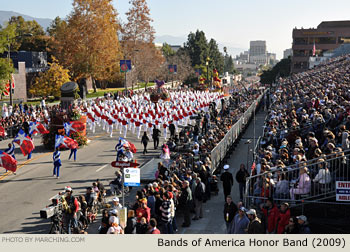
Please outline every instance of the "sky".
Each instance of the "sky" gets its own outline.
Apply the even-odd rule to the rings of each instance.
[[[156,36],[169,35],[177,37],[186,37],[190,32],[194,32],[198,29],[205,32],[207,39],[212,38],[224,45],[245,49],[249,49],[249,40],[266,40],[268,51],[277,54],[278,59],[283,58],[283,50],[291,48],[293,28],[316,28],[321,21],[350,20],[350,0],[239,0],[147,0],[153,22],[152,24],[156,32]],[[57,15],[64,19],[72,10],[72,0],[0,0],[0,10],[13,11],[39,18],[49,18],[54,19]],[[125,13],[130,7],[129,0],[112,0],[121,20],[125,20]]]

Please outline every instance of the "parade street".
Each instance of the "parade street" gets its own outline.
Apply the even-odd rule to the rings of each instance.
[[[92,140],[88,145],[78,150],[76,163],[73,159],[67,160],[71,151],[67,150],[61,152],[62,165],[59,180],[52,176],[53,170],[52,153],[44,149],[41,143],[41,135],[35,136],[35,142],[36,148],[33,152],[32,159],[28,161],[22,154],[19,149],[16,149],[16,157],[18,161],[18,169],[16,175],[10,172],[7,176],[5,169],[1,168],[0,179],[0,185],[2,204],[0,204],[1,220],[0,233],[17,233],[48,234],[50,227],[50,219],[46,220],[40,219],[40,210],[51,203],[49,199],[60,191],[64,190],[65,186],[71,186],[75,195],[85,193],[87,187],[98,179],[109,189],[108,183],[114,179],[114,173],[116,169],[109,164],[116,159],[115,145],[118,143],[119,133],[115,131],[111,139],[108,134],[97,129],[95,135],[88,131],[88,138]],[[154,150],[152,141],[149,144],[149,150],[147,155],[143,155],[140,140],[137,140],[135,135],[128,133],[128,140],[134,143],[137,149],[137,153],[134,156],[138,163],[142,164],[153,157],[159,157],[159,150]],[[10,140],[5,140],[0,143],[0,148],[5,148]],[[160,144],[163,143],[161,138]]]

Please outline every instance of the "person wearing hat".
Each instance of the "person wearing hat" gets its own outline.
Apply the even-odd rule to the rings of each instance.
[[[297,218],[299,226],[299,234],[311,234],[311,231],[308,225],[307,218],[305,215],[299,215],[301,216],[297,216]]]
[[[147,205],[147,200],[146,198],[142,198],[140,201],[140,205],[136,210],[137,223],[141,222],[141,219],[143,216],[148,224],[151,217],[150,209]]]
[[[226,226],[226,233],[231,235],[232,229],[233,220],[236,214],[238,209],[236,205],[232,200],[232,199],[231,195],[228,195],[226,199],[226,202],[224,206],[224,218]]]
[[[118,171],[115,172],[116,178],[114,180],[109,183],[110,187],[110,191],[112,195],[119,195],[121,193],[122,183],[122,174]]]
[[[279,210],[279,214],[277,220],[277,234],[283,234],[285,230],[285,227],[289,224],[290,216],[291,218],[290,213],[289,205],[287,202],[283,202],[285,203],[282,203]]]
[[[110,226],[107,232],[107,234],[122,234],[124,233],[123,230],[119,224],[119,220],[118,218],[114,216],[110,216],[109,220],[109,224]]]
[[[113,205],[112,208],[117,210],[119,214],[120,210],[124,207],[119,203],[119,199],[118,197],[114,197],[112,200]]]
[[[248,218],[245,213],[246,211],[246,209],[242,206],[241,206],[238,211],[233,220],[232,228],[231,233],[234,234],[246,234],[246,232],[249,222],[250,222]]]
[[[220,179],[223,183],[224,197],[225,202],[227,197],[227,196],[231,194],[231,189],[233,185],[233,174],[228,171],[229,167],[229,165],[227,164],[223,166],[224,170],[224,171],[220,178]]]
[[[265,231],[263,225],[261,221],[257,216],[256,211],[255,209],[251,209],[245,213],[247,214],[247,215],[250,221],[248,225],[247,232],[249,234],[265,234]]]
[[[72,234],[71,233],[72,226],[76,233],[77,231],[77,226],[78,228],[77,221],[77,213],[79,209],[79,206],[77,198],[75,198],[72,194],[73,192],[71,187],[66,185],[65,190],[65,195],[61,198],[63,198],[64,214],[64,221],[65,219],[68,234]]]

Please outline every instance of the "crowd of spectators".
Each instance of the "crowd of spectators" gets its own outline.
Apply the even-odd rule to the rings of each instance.
[[[152,233],[152,232],[169,234],[176,233],[180,224],[175,220],[179,213],[183,216],[183,220],[182,227],[189,227],[192,221],[200,221],[201,218],[206,218],[203,214],[206,201],[210,200],[212,193],[218,191],[217,184],[217,178],[213,173],[213,169],[210,156],[210,152],[221,140],[233,124],[238,121],[240,117],[259,95],[261,91],[252,88],[248,94],[244,90],[238,94],[233,94],[229,99],[221,101],[221,109],[217,109],[216,104],[211,104],[210,110],[199,114],[193,119],[196,123],[191,126],[183,127],[179,133],[174,132],[166,144],[171,150],[171,159],[169,163],[160,162],[153,182],[146,185],[140,190],[137,191],[135,201],[128,205],[127,224],[123,227],[124,233]],[[103,225],[110,223],[107,213]]]
[[[258,175],[250,179],[249,196],[253,196],[253,202],[259,210],[264,210],[266,206],[266,198],[272,198],[277,202],[287,201],[292,205],[296,205],[306,199],[315,200],[335,191],[335,181],[339,180],[348,181],[350,177],[348,152],[350,142],[349,138],[350,122],[350,56],[346,55],[331,60],[311,70],[302,73],[296,74],[284,79],[280,78],[277,89],[271,95],[271,105],[266,120],[263,134],[256,157],[256,165],[252,170],[252,175]]]

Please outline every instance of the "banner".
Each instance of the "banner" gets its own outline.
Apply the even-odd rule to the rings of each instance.
[[[131,70],[131,60],[120,60],[120,71],[123,72],[127,72]]]
[[[172,74],[176,74],[177,72],[177,65],[170,65],[168,66],[169,70],[169,73]]]
[[[350,181],[336,181],[336,201],[350,201]]]

